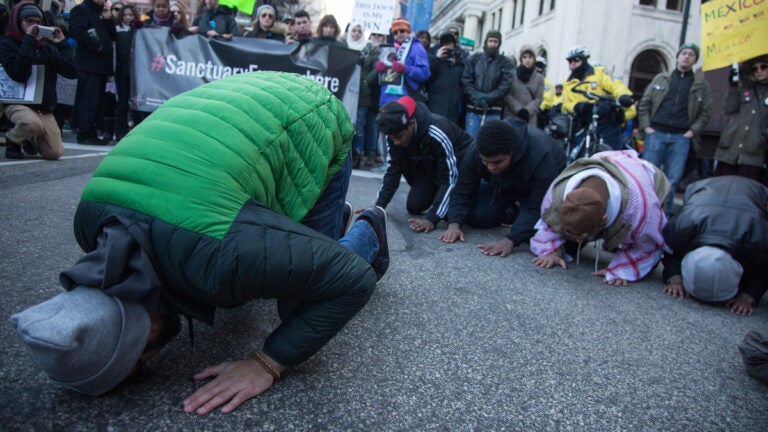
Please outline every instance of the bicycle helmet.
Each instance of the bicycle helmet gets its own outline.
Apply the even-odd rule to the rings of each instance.
[[[547,60],[545,57],[541,56],[537,56],[535,60],[535,65],[538,66],[546,67],[547,65]]]
[[[589,50],[585,46],[578,45],[569,49],[566,58],[568,60],[579,58],[585,60],[589,58],[590,56]]]

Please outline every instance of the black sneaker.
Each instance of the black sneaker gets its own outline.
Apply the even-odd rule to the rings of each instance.
[[[77,140],[79,144],[88,145],[105,146],[110,144],[111,142],[108,140],[104,139],[100,139],[97,137],[90,137],[92,138],[79,139]]]
[[[387,219],[385,210],[381,207],[376,206],[366,209],[356,220],[362,220],[370,224],[376,234],[379,245],[378,252],[371,263],[378,280],[382,279],[388,268],[390,259],[387,241]]]
[[[352,217],[353,208],[350,203],[345,201],[343,209],[341,228],[339,235],[339,239],[345,236],[351,225],[352,220],[351,215]]]
[[[5,151],[5,155],[6,159],[13,159],[17,160],[20,159],[24,159],[24,155],[22,151],[21,145],[10,140],[6,137]]]

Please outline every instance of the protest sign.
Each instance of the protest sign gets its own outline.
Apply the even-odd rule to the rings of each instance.
[[[390,33],[390,27],[394,18],[395,8],[395,2],[391,0],[355,0],[351,21],[351,24],[360,24],[364,31],[386,35]]]
[[[741,62],[768,53],[768,0],[713,0],[701,5],[703,70],[707,71],[728,66],[735,62]]]
[[[26,82],[18,82],[9,77],[4,68],[0,65],[0,102],[8,104],[37,104],[41,103],[42,99],[44,76],[44,66],[36,65],[31,68],[31,74],[29,78]]]

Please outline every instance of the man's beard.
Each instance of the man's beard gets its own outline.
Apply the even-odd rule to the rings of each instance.
[[[485,53],[488,57],[494,57],[498,55],[499,51],[499,47],[492,47],[486,46],[483,48]]]

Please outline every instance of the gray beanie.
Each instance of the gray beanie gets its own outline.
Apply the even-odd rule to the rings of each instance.
[[[708,302],[720,302],[728,300],[736,296],[743,271],[742,266],[725,250],[711,246],[702,246],[686,254],[682,261],[682,277],[685,290],[697,299]]]
[[[37,6],[31,3],[30,4],[26,4],[19,9],[18,19],[21,20],[27,17],[36,17],[43,20],[43,15],[41,9]]]
[[[104,394],[122,382],[137,363],[147,343],[150,329],[150,321],[147,311],[139,303],[118,299],[93,288],[77,287],[12,316],[11,321],[23,342],[29,346],[39,367],[56,383],[85,394],[94,396]]]

